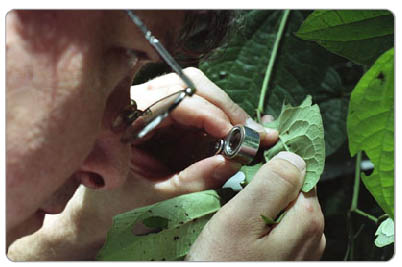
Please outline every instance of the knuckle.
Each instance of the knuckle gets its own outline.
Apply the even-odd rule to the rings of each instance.
[[[246,114],[244,110],[236,103],[230,99],[230,98],[225,91],[225,93],[227,97],[228,101],[227,100],[228,106],[227,104],[229,112],[235,115],[236,116],[243,116]]]
[[[315,212],[317,213],[309,214],[307,215],[309,219],[308,220],[306,226],[306,236],[308,236],[312,238],[319,238],[323,235],[324,231],[324,224],[325,226],[324,217],[322,213],[323,212]]]
[[[301,172],[294,165],[290,163],[285,160],[279,159],[269,161],[266,165],[274,175],[279,181],[283,181],[289,188],[291,190],[295,191],[299,191],[301,188],[303,181],[303,177]]]
[[[205,77],[205,75],[203,71],[195,67],[188,67],[183,71],[189,76],[193,79],[198,80]]]

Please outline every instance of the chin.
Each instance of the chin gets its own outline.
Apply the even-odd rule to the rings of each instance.
[[[9,245],[17,239],[19,239],[32,234],[39,230],[42,226],[44,221],[45,213],[42,211],[38,211],[35,213],[20,224],[9,231],[7,233],[7,244]]]

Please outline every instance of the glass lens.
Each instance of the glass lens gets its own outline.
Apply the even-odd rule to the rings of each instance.
[[[142,138],[158,126],[169,114],[172,110],[178,106],[178,105],[186,95],[185,89],[177,92],[159,100],[145,110],[140,117],[133,121],[129,128],[125,132],[122,138],[122,142],[126,143],[138,139]]]

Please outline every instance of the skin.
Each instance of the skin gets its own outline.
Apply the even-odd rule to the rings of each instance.
[[[116,188],[124,182],[127,176],[130,151],[130,146],[119,143],[119,135],[111,136],[109,126],[115,114],[129,103],[129,89],[133,75],[146,61],[158,59],[156,54],[130,22],[123,12],[85,11],[70,12],[66,11],[45,12],[14,11],[7,14],[7,135],[7,236],[11,241],[23,234],[31,233],[40,227],[42,219],[41,210],[47,213],[60,213],[80,182],[87,182],[87,174],[96,173],[103,177],[106,189]],[[126,55],[129,50],[139,51],[148,54],[149,59],[135,60]],[[162,20],[170,18],[178,14],[171,14],[167,16],[161,16],[149,23],[151,29]],[[62,187],[63,194],[53,194]],[[172,20],[172,27],[178,23]],[[52,195],[57,199],[51,201]]]
[[[179,170],[173,170],[147,150],[141,149],[141,143],[125,144],[120,142],[121,132],[111,132],[112,121],[129,102],[131,79],[142,65],[160,59],[123,11],[12,11],[7,16],[7,56],[7,129],[6,133],[7,147],[7,188],[6,205],[7,245],[23,236],[9,247],[8,257],[13,260],[69,260],[92,259],[103,243],[113,215],[185,193],[219,187],[240,168],[239,164],[218,156],[207,157]],[[246,259],[251,254],[240,253],[230,256],[228,251],[216,250],[215,236],[219,236],[229,244],[237,243],[241,240],[255,240],[255,233],[251,230],[240,233],[250,216],[242,217],[236,215],[238,211],[252,210],[254,215],[269,212],[273,216],[282,209],[288,207],[289,213],[280,224],[268,233],[261,219],[253,221],[257,228],[264,228],[265,236],[272,236],[276,229],[283,229],[282,238],[294,240],[286,246],[278,247],[284,241],[277,237],[269,244],[279,252],[271,256],[276,250],[267,250],[267,243],[255,242],[258,253],[252,255],[252,260],[285,259],[319,259],[325,245],[322,214],[314,191],[308,195],[300,194],[300,186],[304,176],[299,157],[289,153],[266,164],[259,173],[259,177],[215,215],[188,255],[189,260]],[[277,141],[277,131],[267,130],[250,120],[248,115],[228,97],[226,93],[211,82],[197,69],[188,67],[185,71],[198,88],[197,95],[185,100],[158,129],[172,131],[185,140],[195,131],[204,132],[215,138],[223,138],[234,124],[246,124],[259,131],[263,146],[269,147]],[[183,11],[143,11],[137,12],[155,35],[169,48],[173,41],[184,17]],[[133,88],[131,94],[141,108],[168,94],[186,87],[176,74],[168,74]],[[310,226],[313,219],[315,228],[300,227],[295,231],[285,231],[301,220]],[[293,187],[280,186],[283,179],[289,178]],[[143,56],[134,58],[128,51],[134,51]],[[304,242],[306,249],[294,250]],[[57,215],[48,215],[42,228],[44,213]],[[187,154],[183,152],[183,157],[174,160],[184,161]],[[250,204],[256,198],[261,205]],[[308,202],[308,209],[298,208],[303,205]],[[177,146],[187,147],[184,141]],[[232,227],[223,230],[231,222]],[[273,119],[268,116],[262,119]]]

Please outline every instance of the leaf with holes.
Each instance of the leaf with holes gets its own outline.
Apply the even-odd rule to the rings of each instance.
[[[323,171],[325,162],[325,147],[323,123],[318,105],[312,105],[312,101],[311,96],[307,96],[300,106],[294,107],[287,105],[283,105],[282,111],[278,118],[274,121],[264,126],[278,130],[279,135],[279,139],[276,145],[264,153],[266,160],[268,161],[281,151],[289,151],[297,154],[303,158],[306,163],[306,174],[302,190],[304,192],[310,191],[318,182]]]
[[[347,122],[347,126],[349,141],[349,148],[352,156],[360,151],[364,151],[375,167],[374,171],[370,176],[362,175],[362,180],[366,187],[374,197],[382,209],[393,218],[394,216],[394,49],[391,49],[383,54],[361,79],[352,92]]]
[[[210,217],[221,207],[220,197],[216,191],[212,190],[205,191],[184,195],[148,206],[136,209],[126,213],[120,214],[114,217],[112,228],[108,231],[107,239],[103,247],[97,255],[97,260],[104,260],[111,261],[116,260],[125,261],[136,260],[134,261],[169,260],[179,260],[184,257]]]

